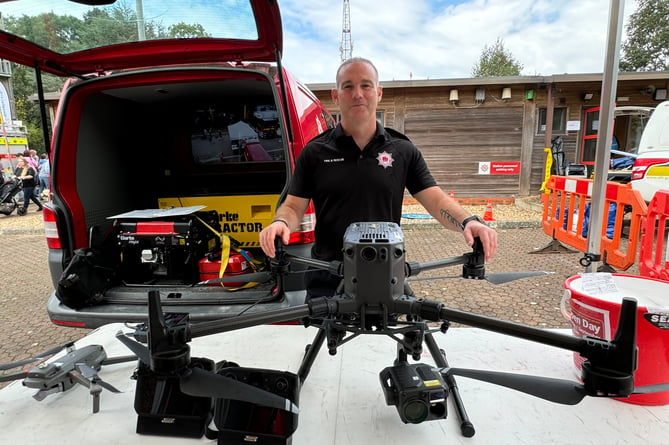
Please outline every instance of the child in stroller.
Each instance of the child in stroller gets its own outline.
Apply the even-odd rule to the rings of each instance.
[[[15,197],[22,189],[22,180],[16,177],[2,183],[0,186],[0,214],[9,215],[18,207],[18,204]]]

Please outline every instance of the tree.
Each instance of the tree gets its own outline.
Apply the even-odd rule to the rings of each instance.
[[[197,24],[193,25],[181,22],[174,25],[168,26],[168,33],[170,38],[187,38],[208,37],[212,36],[206,32],[204,28],[201,24]]]
[[[622,56],[620,62],[620,71],[664,71],[669,70],[669,0],[638,0],[637,10],[631,15],[626,30],[626,38],[622,45]]]
[[[23,15],[18,17],[3,16],[6,31],[61,53],[68,53],[83,50],[87,48],[102,46],[138,39],[137,16],[133,9],[122,3],[108,8],[95,8],[85,13],[82,19],[67,15],[57,15],[52,12],[33,16]],[[44,140],[41,128],[42,123],[39,108],[29,97],[37,92],[34,69],[12,63],[12,82],[16,116],[27,127],[30,147],[40,152],[45,151]],[[145,23],[146,39],[166,38],[168,34],[164,27],[158,23],[150,21]],[[61,90],[64,80],[59,77],[43,73],[42,78],[45,92]],[[192,32],[198,31],[194,24]]]
[[[481,53],[480,59],[474,66],[472,70],[472,77],[478,77],[516,76],[518,76],[523,68],[522,64],[514,58],[512,54],[504,48],[504,44],[502,39],[498,37],[495,43],[491,46],[485,45]]]

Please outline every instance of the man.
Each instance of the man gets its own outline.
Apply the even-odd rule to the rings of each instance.
[[[313,200],[316,213],[315,244],[311,254],[314,258],[329,261],[342,258],[343,234],[350,223],[366,221],[387,221],[399,224],[405,187],[430,214],[446,228],[462,232],[466,243],[472,247],[475,237],[479,237],[483,245],[486,262],[492,258],[497,247],[497,233],[483,223],[479,217],[471,215],[437,186],[419,150],[402,134],[390,129],[384,129],[376,119],[377,106],[382,97],[382,89],[378,83],[378,73],[371,61],[361,58],[352,58],[342,63],[336,74],[336,88],[332,90],[332,99],[340,108],[342,122],[334,129],[328,130],[309,142],[299,157],[286,199],[277,210],[274,221],[260,233],[260,246],[269,257],[275,257],[274,239],[278,235],[287,245],[291,231],[297,229],[310,200]]]

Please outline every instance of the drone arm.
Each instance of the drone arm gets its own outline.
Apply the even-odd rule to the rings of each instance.
[[[493,318],[445,307],[442,303],[428,300],[419,300],[405,297],[396,300],[395,305],[396,312],[417,316],[423,319],[431,321],[448,321],[460,323],[479,328],[536,342],[584,354],[590,349],[597,348],[603,349],[610,345],[608,341],[592,338],[585,339],[507,321]]]
[[[71,377],[74,382],[82,385],[88,388],[90,393],[93,398],[93,413],[99,412],[100,406],[100,394],[102,390],[101,386],[85,377],[80,372],[75,370],[67,374]]]
[[[342,261],[326,261],[296,256],[288,255],[290,257],[290,261],[296,263],[314,267],[320,270],[326,270],[331,274],[337,276],[342,276]]]
[[[305,304],[298,306],[264,312],[237,316],[215,321],[198,323],[191,325],[191,334],[193,338],[231,331],[266,324],[286,322],[299,320],[310,315],[309,306]]]
[[[622,305],[619,326],[613,341],[590,337],[579,338],[574,336],[559,333],[444,307],[440,302],[402,298],[397,300],[395,309],[399,312],[420,317],[432,321],[451,321],[560,348],[577,352],[587,359],[582,366],[582,377],[586,394],[594,396],[611,396],[622,397],[630,395],[634,391],[633,374],[637,362],[636,337],[636,301],[625,297]]]
[[[418,275],[421,272],[439,268],[447,267],[456,265],[463,264],[467,261],[467,257],[464,255],[460,256],[442,259],[419,263],[420,262],[406,262],[406,276],[409,277]]]
[[[421,263],[414,262],[406,263],[405,270],[406,277],[414,276],[422,271],[462,264],[463,264],[463,278],[483,279],[485,276],[485,267],[483,246],[480,238],[476,237],[470,253],[466,253],[460,256],[453,257]]]

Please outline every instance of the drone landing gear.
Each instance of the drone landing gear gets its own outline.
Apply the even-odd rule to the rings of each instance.
[[[460,395],[455,379],[452,375],[446,375],[445,380],[454,404],[460,425],[461,432],[464,437],[472,437],[475,433],[475,429],[473,424],[469,418]],[[434,360],[436,365],[441,368],[449,368],[450,366],[446,358],[445,352],[439,348],[432,334],[427,332],[424,341]]]
[[[440,349],[431,332],[427,331],[427,322],[421,321],[412,323],[409,330],[404,331],[404,341],[400,340],[394,336],[394,330],[388,329],[383,332],[398,341],[397,356],[393,366],[383,370],[380,375],[387,403],[396,406],[404,423],[420,423],[425,420],[435,420],[439,418],[446,418],[446,397],[450,394],[459,420],[461,433],[465,437],[473,437],[476,431],[467,413],[454,377],[449,374],[436,372],[433,367],[419,363],[410,365],[408,361],[408,355],[412,355],[415,359],[420,359],[420,352],[424,342],[438,368],[446,369],[450,367],[444,351]],[[297,373],[300,383],[304,383],[319,352],[327,339],[329,353],[334,356],[337,347],[344,342],[343,334],[346,328],[330,321],[320,326],[312,343],[306,346],[304,356]],[[415,400],[410,397],[406,400],[398,400],[397,385],[402,385],[407,372],[411,373],[416,372],[421,378],[426,375],[439,379],[442,383],[441,388],[447,388],[448,393],[437,390],[422,396],[428,400]],[[347,337],[345,341],[350,340],[360,332]],[[383,383],[392,381],[395,383]]]

